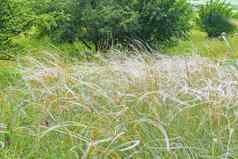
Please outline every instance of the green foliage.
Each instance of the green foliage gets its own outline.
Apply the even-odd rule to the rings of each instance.
[[[12,37],[20,33],[31,30],[36,27],[37,31],[37,35],[40,37],[47,35],[54,41],[59,43],[66,42],[72,43],[78,40],[84,43],[88,48],[92,49],[101,50],[108,49],[114,46],[133,47],[138,47],[145,46],[148,50],[151,46],[156,47],[160,44],[173,41],[178,38],[185,37],[190,29],[190,17],[191,9],[186,0],[152,0],[148,1],[142,0],[102,0],[98,1],[94,0],[71,0],[67,1],[59,0],[44,0],[40,2],[37,0],[3,0],[0,7],[1,9],[1,37],[2,41],[7,41]]]
[[[102,0],[103,1],[98,1],[74,0],[72,4],[72,11],[71,13],[72,17],[71,21],[72,21],[71,25],[78,39],[84,42],[89,48],[91,44],[95,45],[96,50],[101,49],[106,49],[110,47],[115,44],[125,44],[131,39],[130,30],[136,26],[137,13],[133,9],[130,5],[126,6],[125,3],[113,0],[106,1]]]
[[[141,44],[145,46],[148,44],[155,47],[159,42],[159,44],[177,39],[186,36],[190,28],[191,9],[189,4],[184,0],[152,0],[148,1],[142,0],[132,0],[128,1],[122,0],[106,0],[97,1],[93,0],[91,1],[85,0],[73,0],[70,11],[71,18],[70,29],[72,29],[70,33],[74,33],[78,39],[84,42],[88,47],[93,43],[96,49],[106,49],[110,48],[114,45],[120,45],[128,47],[133,46],[133,47]]]
[[[26,32],[24,31],[30,32],[33,27],[37,29],[36,35],[42,36],[47,35],[53,39],[58,37],[58,32],[65,29],[64,26],[65,22],[67,19],[67,15],[64,11],[68,3],[61,0],[42,0],[39,4],[39,0],[4,0],[1,4],[0,8],[2,8],[0,13],[1,17],[0,21],[2,21],[1,32],[4,33],[3,37],[7,39],[14,36]]]
[[[208,3],[200,8],[199,13],[200,18],[199,20],[199,24],[204,31],[207,32],[208,36],[211,37],[216,37],[220,36],[222,32],[231,33],[233,30],[234,32],[235,27],[230,20],[233,14],[231,6],[223,0],[210,0]]]
[[[29,8],[31,8],[31,14],[32,14],[34,18],[34,22],[33,26],[35,26],[39,31],[39,36],[42,36],[47,35],[52,39],[55,41],[59,42],[63,41],[67,41],[66,39],[67,37],[64,32],[67,32],[67,22],[69,18],[67,13],[66,10],[69,9],[67,0],[66,2],[61,0],[44,0],[39,3],[39,1],[35,0],[31,0],[31,3],[29,3]]]
[[[9,24],[12,17],[10,16],[12,16],[12,12],[10,4],[11,3],[7,0],[2,0],[0,4],[0,45],[1,47],[5,45],[8,42],[10,35],[11,32],[9,28],[10,26],[10,24]]]
[[[138,3],[140,16],[139,19],[140,28],[138,28],[138,32],[142,38],[146,40],[149,43],[166,42],[170,42],[176,40],[177,38],[186,37],[188,32],[189,32],[191,26],[190,23],[191,15],[192,11],[186,0],[158,0],[160,1],[154,0],[149,1],[141,0]]]
[[[31,27],[30,22],[30,18],[28,17],[28,13],[26,7],[25,9],[23,1],[11,0],[2,0],[0,4],[0,47],[1,53],[5,53],[10,49],[12,50],[16,47],[13,43],[13,37],[27,30]]]

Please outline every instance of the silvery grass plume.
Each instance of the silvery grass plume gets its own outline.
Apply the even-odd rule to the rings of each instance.
[[[175,157],[197,158],[195,157],[208,158],[212,157],[206,144],[203,145],[203,141],[212,142],[221,146],[219,156],[224,159],[236,154],[232,140],[234,136],[234,124],[238,117],[236,109],[238,98],[238,71],[233,65],[224,65],[222,61],[215,61],[197,56],[186,57],[158,55],[150,56],[142,54],[128,57],[123,55],[113,56],[109,58],[99,58],[99,62],[84,62],[64,63],[62,59],[56,55],[48,54],[42,59],[28,57],[19,63],[19,69],[24,79],[24,86],[14,86],[5,93],[20,92],[24,95],[19,98],[13,96],[19,102],[18,107],[33,105],[47,117],[37,125],[24,127],[30,135],[37,138],[37,142],[41,142],[51,134],[59,134],[68,136],[75,142],[80,140],[81,144],[72,144],[70,151],[79,158],[89,158],[95,156],[107,157],[120,156],[134,158],[143,154],[149,158],[162,158],[166,154]],[[193,121],[196,115],[198,131],[189,127],[184,123],[176,123],[181,120],[186,123],[189,119]],[[194,133],[194,138],[187,139],[184,130],[182,132],[179,124],[185,124],[184,127],[189,129],[187,133]],[[215,130],[209,129],[205,126],[210,121],[219,127],[216,135]],[[70,116],[64,120],[56,117],[70,112]],[[201,131],[206,133],[199,135],[210,139],[202,139],[195,135]],[[198,108],[201,113],[195,113],[191,111]],[[26,110],[22,109],[18,112],[27,114]],[[228,124],[220,125],[224,119]],[[190,142],[194,141],[197,145]]]

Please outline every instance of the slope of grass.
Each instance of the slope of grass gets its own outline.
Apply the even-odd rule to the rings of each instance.
[[[214,38],[214,39],[207,38],[207,34],[198,30],[194,30],[191,32],[191,36],[189,40],[184,41],[180,41],[178,45],[174,47],[165,49],[164,52],[165,52],[172,55],[188,55],[195,54],[206,57],[217,58],[223,58],[231,55],[234,56],[238,56],[238,44],[237,46],[238,40],[238,36],[230,36],[229,35],[228,40],[233,50],[226,44],[223,39]]]
[[[64,63],[62,59],[56,55],[48,54],[42,59],[37,59],[30,57],[18,60],[17,70],[21,75],[17,83],[9,85],[0,92],[0,158],[7,158],[11,159],[20,158],[28,159],[33,158],[61,159],[68,158],[97,158],[101,159],[106,158],[118,159],[131,158],[140,159],[163,158],[195,159],[205,158],[238,158],[237,116],[238,86],[237,82],[238,72],[233,66],[222,65],[222,61],[218,63],[207,59],[196,56],[185,58],[160,56],[156,57],[142,56],[133,57],[117,56],[110,59],[102,59],[96,63],[80,62],[69,64]]]

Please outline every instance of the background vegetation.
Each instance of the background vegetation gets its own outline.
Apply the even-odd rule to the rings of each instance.
[[[61,49],[65,50],[64,46],[66,46],[66,54],[75,56],[82,57],[82,51],[90,50],[90,52],[99,51],[105,51],[114,48],[118,49],[141,50],[151,51],[160,49],[164,53],[180,41],[189,40],[196,38],[191,30],[201,30],[206,32],[209,37],[218,37],[224,32],[228,33],[236,31],[236,14],[228,3],[221,0],[211,1],[200,8],[198,12],[192,10],[192,5],[185,0],[156,0],[146,1],[142,0],[120,1],[115,0],[107,1],[102,0],[98,1],[70,0],[66,2],[61,0],[44,0],[40,2],[35,0],[4,0],[1,4],[1,29],[0,27],[1,41],[0,39],[2,53],[14,52],[12,48],[17,48],[17,53],[28,50],[30,46],[34,49],[39,47],[41,41],[44,43],[50,43],[46,46],[42,46],[46,48],[54,46]],[[39,45],[35,47],[33,41],[36,41]],[[205,41],[199,38],[198,43]],[[197,22],[201,29],[197,28]],[[13,51],[8,52],[9,48]]]
[[[221,36],[222,33],[229,33],[235,30],[235,27],[233,23],[232,25],[231,19],[233,15],[233,11],[231,6],[229,4],[224,1],[218,0],[214,1],[211,1],[209,2],[205,5],[200,8],[199,12],[199,16],[200,20],[199,19],[199,24],[204,31],[207,32],[208,36],[211,37],[216,37]]]

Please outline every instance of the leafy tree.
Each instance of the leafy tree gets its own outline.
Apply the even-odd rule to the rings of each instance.
[[[108,49],[116,45],[119,45],[125,47],[141,47],[140,45],[144,46],[148,49],[168,42],[174,41],[178,38],[185,37],[190,29],[190,18],[191,8],[186,0],[70,0],[66,1],[62,0],[41,0],[40,2],[37,0],[2,0],[0,7],[0,40],[2,44],[7,41],[13,36],[30,29],[30,28],[34,27],[38,29],[41,36],[47,35],[57,42],[73,42],[80,39],[88,48],[99,50]]]
[[[71,23],[70,25],[73,33],[75,33],[76,37],[87,45],[94,44],[96,50],[101,49],[107,49],[115,45],[119,44],[127,47],[136,44],[136,41],[142,43],[146,46],[149,44],[154,47],[158,45],[169,41],[173,41],[178,38],[185,37],[190,29],[191,8],[186,0],[102,0],[98,1],[94,0],[73,0],[71,6],[70,12],[71,18]]]

